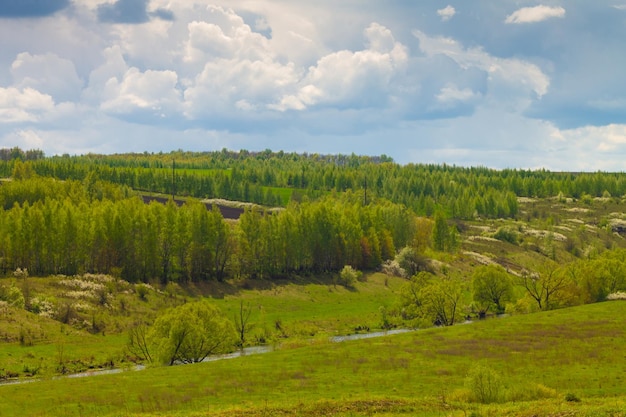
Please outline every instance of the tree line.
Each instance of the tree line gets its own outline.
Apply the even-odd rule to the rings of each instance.
[[[431,216],[441,208],[449,218],[468,219],[477,217],[496,218],[516,217],[518,213],[517,197],[543,198],[559,196],[578,199],[589,197],[621,197],[626,195],[626,176],[622,173],[574,173],[511,169],[495,170],[483,167],[466,168],[446,165],[426,164],[398,165],[388,156],[372,157],[353,155],[332,155],[302,154],[266,151],[258,152],[221,150],[214,152],[184,152],[107,155],[94,155],[39,157],[30,160],[20,157],[20,152],[12,151],[12,159],[0,160],[0,175],[10,176],[17,161],[26,161],[38,175],[66,180],[71,179],[83,181],[90,175],[97,179],[127,186],[134,189],[201,198],[223,198],[284,207],[292,200],[316,199],[333,192],[361,191],[373,198],[384,199],[404,205],[419,215]]]
[[[100,181],[60,181],[48,178],[34,177],[4,183],[0,188],[0,202],[4,208],[0,213],[0,267],[5,273],[24,267],[33,275],[93,273],[115,274],[132,282],[160,280],[163,284],[172,280],[183,282],[215,279],[222,280],[229,276],[275,277],[298,273],[334,272],[349,264],[360,269],[376,269],[412,239],[416,216],[402,206],[385,201],[364,205],[360,194],[346,193],[310,202],[294,203],[281,210],[269,212],[262,209],[247,209],[236,223],[225,220],[216,206],[211,210],[197,200],[191,200],[179,208],[171,199],[167,204],[155,203],[146,204],[126,188]]]

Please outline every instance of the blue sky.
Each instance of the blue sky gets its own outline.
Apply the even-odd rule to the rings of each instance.
[[[0,0],[0,147],[40,148],[47,154],[113,153],[175,150],[266,149],[315,153],[387,154],[400,163],[438,163],[499,168],[541,168],[572,171],[625,171],[626,162],[626,0],[511,1],[367,0],[245,0],[211,1],[177,0]]]

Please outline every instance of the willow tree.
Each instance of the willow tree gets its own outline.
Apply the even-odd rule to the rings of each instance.
[[[233,324],[216,306],[205,300],[186,304],[169,310],[158,317],[149,333],[149,342],[156,358],[163,364],[172,365],[179,363],[191,363],[202,362],[210,355],[231,352],[237,340],[237,336]]]

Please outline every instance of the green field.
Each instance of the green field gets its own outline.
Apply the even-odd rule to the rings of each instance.
[[[623,318],[626,313],[626,302],[610,302],[554,311],[489,320],[446,328],[437,328],[378,338],[338,343],[319,338],[284,346],[270,353],[194,365],[151,368],[147,370],[77,379],[64,378],[1,387],[3,405],[0,415],[281,415],[449,415],[456,416],[471,415],[593,415],[624,416],[626,365],[623,346],[626,340]],[[474,364],[483,364],[498,375],[502,403],[486,405],[474,403],[465,383],[468,373]],[[566,397],[580,401],[565,401]]]

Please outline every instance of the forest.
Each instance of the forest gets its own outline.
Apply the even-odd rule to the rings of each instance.
[[[338,272],[347,264],[361,270],[377,270],[406,246],[450,251],[455,247],[461,221],[481,218],[512,219],[520,218],[518,199],[524,197],[574,199],[582,201],[626,195],[626,176],[612,173],[553,173],[546,171],[496,170],[435,165],[397,165],[388,156],[329,155],[234,151],[195,153],[178,151],[166,154],[143,154],[60,156],[47,157],[39,150],[25,152],[18,148],[0,151],[0,175],[12,180],[2,182],[0,195],[0,267],[5,274],[23,267],[35,275],[93,273],[116,274],[131,282],[179,282],[223,280],[227,277],[279,278],[302,273]],[[252,202],[237,221],[223,218],[218,209],[207,210],[201,201],[207,197]],[[145,204],[140,197],[148,192],[175,196],[167,204]]]
[[[338,274],[348,266],[356,271],[388,271],[414,280],[404,304],[422,306],[419,292],[433,283],[452,303],[445,303],[443,310],[457,307],[475,269],[452,273],[434,267],[429,259],[445,259],[446,252],[462,260],[459,248],[482,236],[466,236],[471,221],[511,222],[489,235],[507,245],[541,255],[541,260],[518,262],[503,259],[486,262],[507,267],[500,281],[516,276],[515,283],[541,309],[601,300],[610,293],[626,290],[622,261],[605,275],[606,267],[588,267],[606,248],[611,259],[624,259],[623,253],[614,251],[624,243],[613,235],[614,219],[598,218],[591,227],[600,226],[606,235],[604,243],[585,246],[584,230],[567,239],[555,238],[560,218],[533,204],[521,211],[520,200],[568,202],[590,206],[597,200],[619,206],[626,191],[625,175],[617,173],[554,173],[547,171],[497,170],[436,165],[397,165],[388,156],[326,155],[222,150],[218,152],[61,156],[46,157],[41,151],[24,151],[16,148],[0,151],[0,174],[7,178],[0,187],[0,268],[6,276],[21,268],[34,276],[94,274],[112,275],[133,283],[180,283],[223,282],[231,278],[277,280],[305,275]],[[225,219],[214,201],[250,201],[239,218]],[[524,225],[538,219],[547,230],[543,238],[524,237]],[[516,301],[518,297],[481,306],[475,302],[472,308],[475,314],[489,310],[504,311],[504,301]],[[440,311],[426,315],[435,323],[453,324],[460,311],[445,319]],[[407,319],[422,317],[409,308],[395,313]],[[583,275],[574,269],[595,271]],[[144,197],[161,196],[160,202]],[[445,279],[431,280],[432,274]]]

